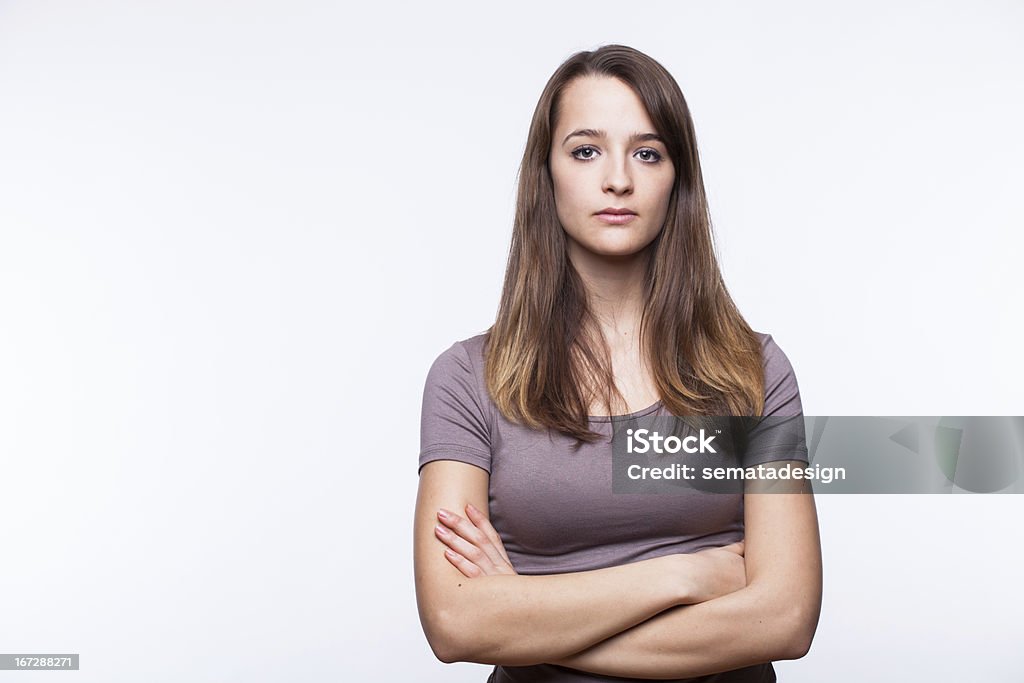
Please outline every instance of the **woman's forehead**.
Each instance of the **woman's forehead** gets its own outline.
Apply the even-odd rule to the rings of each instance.
[[[629,85],[616,78],[604,76],[588,76],[575,79],[567,85],[560,98],[555,125],[556,131],[556,144],[562,144],[557,132],[563,137],[573,131],[588,131],[593,137],[608,137],[616,139],[633,139],[637,136],[655,133],[655,129],[641,100]]]

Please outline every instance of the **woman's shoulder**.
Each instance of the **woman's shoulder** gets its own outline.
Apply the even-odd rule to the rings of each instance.
[[[756,331],[754,331],[755,336],[759,339],[766,371],[772,369],[779,369],[788,365],[791,370],[791,365],[788,357],[775,339],[772,334]]]
[[[427,375],[422,402],[420,467],[433,460],[446,459],[463,461],[490,471],[490,458],[493,429],[493,411],[482,388],[483,371],[479,351],[482,341],[478,335],[452,344],[435,358]]]
[[[434,361],[434,365],[450,366],[454,364],[458,366],[471,367],[478,372],[482,367],[484,360],[484,349],[487,333],[485,332],[468,338],[455,341],[449,346],[438,354]]]
[[[784,359],[785,355],[774,338],[772,334],[758,331],[753,332],[760,342],[762,352],[764,356],[766,365],[769,360],[774,360],[781,357]]]
[[[483,385],[484,371],[484,348],[486,332],[468,338],[455,341],[435,357],[428,373],[427,384],[432,385],[460,386],[462,391],[477,394],[486,402],[487,392]]]
[[[760,340],[763,360],[765,381],[765,395],[766,399],[765,414],[787,411],[800,411],[799,389],[796,378],[795,372],[789,358],[779,345],[771,334],[755,331],[754,333]]]
[[[484,359],[484,351],[487,335],[487,331],[456,342],[452,346],[461,346],[474,361],[482,364]]]

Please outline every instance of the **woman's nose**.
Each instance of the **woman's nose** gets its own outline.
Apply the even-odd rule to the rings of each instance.
[[[626,162],[619,160],[609,160],[607,167],[603,185],[603,190],[607,192],[611,192],[615,194],[622,194],[631,192],[633,188],[632,178],[627,166]]]

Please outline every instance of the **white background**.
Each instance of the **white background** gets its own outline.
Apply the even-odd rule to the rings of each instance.
[[[773,334],[796,368],[807,415],[1022,414],[1021,255],[1024,220],[1024,2],[730,2],[382,3],[358,7],[326,2],[1,2],[0,1],[0,653],[81,653],[80,672],[0,673],[0,680],[84,681],[484,681],[489,667],[437,663],[421,632],[414,601],[411,549],[420,399],[428,364],[452,342],[482,332],[494,319],[510,232],[516,172],[533,107],[551,71],[571,53],[614,41],[633,46],[660,60],[678,79],[693,111],[726,283],[753,328]],[[826,582],[822,620],[810,655],[776,665],[782,681],[1021,680],[1021,496],[821,496],[819,502]]]

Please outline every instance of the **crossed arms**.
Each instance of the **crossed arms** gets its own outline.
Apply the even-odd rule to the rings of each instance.
[[[537,576],[516,575],[485,515],[469,508],[487,511],[488,473],[477,466],[439,459],[421,469],[414,528],[414,560],[417,600],[423,629],[436,656],[444,662],[464,661],[515,666],[552,663],[601,674],[642,678],[686,678],[739,668],[762,662],[802,657],[808,650],[816,627],[821,601],[821,569],[820,546],[813,496],[803,493],[746,493],[744,498],[746,538],[742,557],[727,549],[672,555],[593,571]],[[438,518],[440,508],[455,513],[446,520]]]

